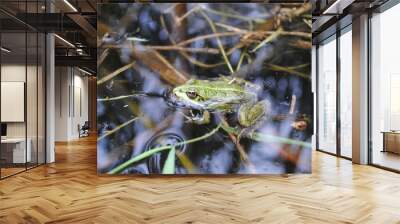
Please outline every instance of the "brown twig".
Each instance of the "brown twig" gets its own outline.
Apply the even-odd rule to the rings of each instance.
[[[133,47],[132,49],[133,55],[136,59],[141,61],[145,65],[155,72],[159,74],[161,78],[172,85],[180,85],[184,83],[188,80],[189,75],[177,69],[166,59],[158,52],[154,50],[140,50]]]
[[[171,45],[173,46],[146,46],[146,48],[157,50],[163,50],[161,51],[168,50],[175,50],[187,52],[196,53],[206,53],[213,54],[217,54],[220,52],[216,49],[212,48],[187,48],[179,46],[177,46]]]
[[[197,41],[207,39],[215,38],[219,37],[234,36],[241,34],[237,32],[218,32],[220,33],[205,34],[207,35],[197,36],[195,37],[178,43],[179,46],[183,46],[191,43]]]
[[[294,112],[297,98],[296,95],[293,94],[292,97],[291,101],[290,106],[289,114],[293,114]]]
[[[217,49],[211,48],[188,48],[176,45],[159,46],[155,45],[151,46],[152,45],[142,45],[141,47],[145,49],[148,49],[164,51],[174,50],[181,51],[196,53],[218,54],[219,54],[219,51]],[[126,45],[121,45],[109,44],[104,46],[106,48],[126,48]]]
[[[201,67],[210,68],[218,66],[224,64],[224,63],[206,64],[202,62],[197,60],[184,51],[179,51],[180,54],[191,63]],[[164,29],[165,29],[168,34],[170,34],[169,30],[168,30],[163,16],[161,14],[160,18],[160,22],[163,28]],[[170,36],[172,35],[168,35],[171,43],[176,46],[177,45],[175,40]],[[219,53],[218,49],[217,52],[218,53]]]
[[[120,74],[126,70],[132,67],[135,63],[135,61],[133,62],[128,64],[120,68],[109,74],[105,76],[99,80],[97,81],[97,85],[99,85],[105,82],[106,82],[111,79]]]
[[[306,49],[307,50],[312,48],[312,43],[309,41],[299,40],[295,40],[297,41],[292,41],[288,44],[295,47],[297,48],[304,49]]]
[[[235,145],[240,155],[241,160],[248,166],[250,167],[254,167],[251,163],[248,158],[248,156],[244,148],[237,140],[236,136],[232,133],[228,133],[229,136],[232,141]],[[220,113],[219,117],[223,126],[228,127],[229,127],[229,125],[226,120],[226,118],[222,115]]]
[[[98,58],[97,62],[97,66],[101,65],[102,63],[109,54],[109,50],[108,48],[104,50],[103,50]]]
[[[295,18],[305,13],[310,12],[311,12],[312,6],[312,4],[310,3],[305,3],[298,7],[292,8],[290,9],[286,8],[282,8],[280,11],[280,12],[274,19],[278,27],[279,26],[280,26],[282,22],[291,21]]]

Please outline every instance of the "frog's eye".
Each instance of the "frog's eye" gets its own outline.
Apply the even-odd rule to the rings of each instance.
[[[188,91],[187,93],[186,91],[186,96],[187,94],[188,98],[193,99],[197,99],[195,98],[199,95],[195,92],[193,91]]]

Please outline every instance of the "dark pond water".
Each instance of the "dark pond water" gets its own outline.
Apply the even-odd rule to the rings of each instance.
[[[295,173],[308,173],[311,169],[311,147],[313,100],[311,89],[311,45],[310,10],[293,17],[291,12],[309,7],[305,5],[288,6],[276,4],[194,4],[160,4],[104,4],[99,6],[98,27],[99,50],[98,85],[98,169],[100,173],[114,172],[122,164],[156,148],[175,145],[176,155],[171,157],[174,161],[174,174],[196,173],[205,174],[255,173],[260,174]],[[238,122],[238,110],[245,100],[228,111],[213,109],[195,110],[186,106],[177,107],[170,101],[174,88],[184,85],[189,80],[216,80],[222,78],[247,81],[243,90],[255,96],[255,102],[268,102],[268,113],[261,122],[257,122],[256,132],[264,136],[262,140],[243,136],[238,143],[235,132],[230,134],[221,127],[215,134],[189,144],[178,144],[206,135],[216,129],[223,118],[230,127],[245,128]],[[165,171],[170,149],[157,152],[126,166],[113,173],[134,174],[157,174]],[[222,87],[206,96],[220,103],[228,102],[230,95],[221,91]],[[199,124],[188,120],[200,115],[205,111],[211,115],[209,123]],[[208,88],[211,84],[199,86],[199,91]],[[226,81],[227,88],[237,81]]]

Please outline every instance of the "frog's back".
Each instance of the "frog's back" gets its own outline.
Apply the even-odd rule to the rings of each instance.
[[[221,80],[197,80],[197,83],[193,83],[200,95],[205,96],[205,98],[226,97],[242,98],[245,93],[243,87],[235,83],[231,83],[231,84],[225,81]]]

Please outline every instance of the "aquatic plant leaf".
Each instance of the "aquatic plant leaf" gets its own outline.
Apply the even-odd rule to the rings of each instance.
[[[176,151],[174,145],[170,150],[168,154],[168,156],[165,162],[162,172],[162,174],[174,174],[175,172],[175,161]]]

